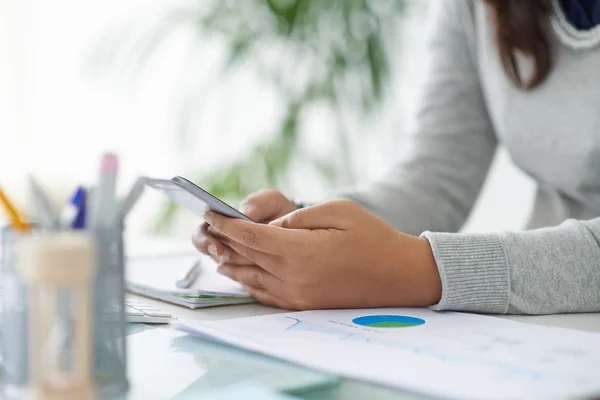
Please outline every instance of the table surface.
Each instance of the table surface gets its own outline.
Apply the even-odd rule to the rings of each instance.
[[[208,321],[279,313],[284,311],[257,304],[250,304],[234,306],[216,307],[192,310],[187,308],[143,297],[131,295],[145,303],[169,312],[179,319]],[[373,398],[385,400],[392,399],[411,399],[422,398],[413,394],[401,392],[368,384],[362,382],[344,379],[338,387],[330,389],[313,392],[300,396],[305,399],[338,399],[342,400]],[[496,317],[522,322],[545,326],[561,327],[593,332],[600,332],[600,314],[565,314],[561,315],[535,316],[498,316]],[[157,326],[153,329],[167,329],[163,326]]]

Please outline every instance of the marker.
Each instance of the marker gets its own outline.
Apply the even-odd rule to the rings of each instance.
[[[200,260],[194,263],[183,278],[176,281],[176,287],[180,289],[186,289],[190,287],[200,274],[201,270]]]
[[[141,196],[144,190],[147,179],[146,177],[139,177],[131,188],[127,196],[121,204],[121,208],[119,212],[117,217],[119,222],[123,222],[131,210],[135,205]]]
[[[102,226],[107,227],[111,225],[117,216],[117,204],[115,196],[115,192],[118,167],[118,156],[113,153],[106,153],[102,156],[99,181],[94,194],[92,208],[91,221],[92,227]]]
[[[59,224],[62,229],[84,229],[86,220],[86,191],[84,187],[80,186],[76,188],[74,193],[68,202],[61,211],[59,218]]]
[[[20,216],[18,212],[14,206],[7,197],[0,187],[0,202],[4,208],[9,218],[12,227],[16,232],[23,233],[30,231],[30,226],[23,221]]]
[[[41,228],[46,229],[58,229],[58,222],[48,197],[43,189],[33,176],[29,176],[29,182],[32,190],[36,213]]]

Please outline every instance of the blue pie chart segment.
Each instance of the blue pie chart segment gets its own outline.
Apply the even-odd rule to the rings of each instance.
[[[353,323],[358,325],[375,328],[400,328],[413,327],[425,324],[425,320],[419,318],[399,315],[370,315],[356,318],[352,320]]]

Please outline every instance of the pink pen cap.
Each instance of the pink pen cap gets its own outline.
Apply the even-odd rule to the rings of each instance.
[[[119,160],[118,156],[114,153],[104,153],[101,160],[101,171],[114,172],[118,171]]]

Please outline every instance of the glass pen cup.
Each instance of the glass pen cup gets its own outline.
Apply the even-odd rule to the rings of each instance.
[[[95,262],[94,275],[89,283],[92,315],[90,319],[92,343],[91,347],[91,375],[96,397],[105,399],[124,395],[128,389],[126,357],[126,325],[124,311],[124,259],[122,227],[96,229],[86,233],[91,235],[95,250],[93,255]],[[0,340],[3,361],[2,398],[11,399],[23,398],[30,380],[30,325],[31,305],[30,288],[17,271],[18,261],[16,248],[19,242],[28,235],[45,236],[57,233],[37,231],[20,235],[9,228],[4,228],[1,233],[2,248],[0,261],[2,286],[3,290]],[[69,364],[73,347],[72,321],[63,321],[68,329],[63,329],[60,335],[60,359]],[[63,315],[73,315],[72,293],[65,289],[58,294],[57,304]]]

